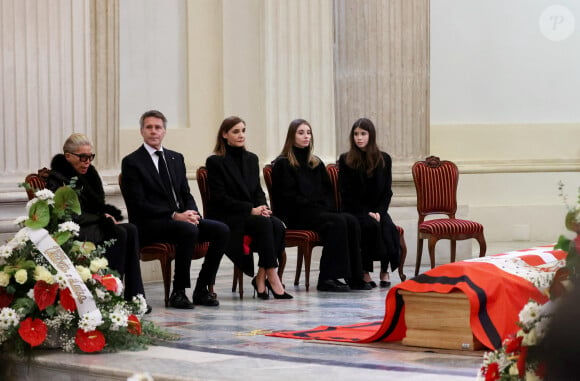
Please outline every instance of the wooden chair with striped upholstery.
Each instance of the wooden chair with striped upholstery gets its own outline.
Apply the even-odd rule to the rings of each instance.
[[[439,239],[450,239],[450,261],[455,263],[456,253],[456,241],[474,238],[478,241],[480,248],[480,257],[484,257],[486,250],[486,243],[482,224],[472,221],[455,218],[457,207],[457,190],[459,173],[457,166],[452,161],[442,160],[435,156],[429,156],[425,160],[414,163],[412,170],[417,196],[417,210],[419,215],[418,224],[417,255],[415,275],[419,274],[424,239],[428,239],[428,247],[431,268],[435,268],[435,245]],[[426,216],[446,214],[447,218],[425,220]]]
[[[338,176],[339,170],[337,165],[333,163],[326,165],[327,171],[333,186],[334,196],[335,200],[335,204],[338,210],[340,210],[341,204],[341,197],[338,182]],[[407,248],[406,243],[404,237],[404,229],[396,224],[396,227],[399,233],[401,250],[400,264],[398,269],[398,273],[402,282],[406,280],[406,275],[403,273],[403,269],[407,254]]]
[[[305,280],[305,285],[306,291],[309,291],[310,279],[310,272],[312,255],[312,251],[314,247],[322,245],[319,235],[315,232],[310,230],[291,229],[287,229],[285,236],[285,247],[297,247],[297,261],[294,285],[299,285],[302,266],[304,262]],[[270,204],[271,208],[274,201],[272,198],[272,166],[268,163],[263,169],[263,175],[270,198]]]

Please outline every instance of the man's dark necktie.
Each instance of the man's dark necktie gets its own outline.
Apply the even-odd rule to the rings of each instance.
[[[177,199],[171,178],[169,172],[162,150],[154,152],[158,155],[159,159],[158,163],[158,167],[159,173],[165,188],[167,192],[171,195],[173,200],[174,200],[176,209],[180,208],[179,207],[179,203]]]

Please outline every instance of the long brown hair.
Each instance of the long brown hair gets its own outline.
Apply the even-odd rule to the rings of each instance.
[[[245,121],[239,117],[235,116],[230,116],[223,120],[221,124],[218,132],[215,146],[213,151],[216,155],[223,156],[226,154],[226,139],[222,137],[224,133],[226,133],[237,124],[242,123],[246,125]]]
[[[311,136],[310,142],[308,147],[308,163],[309,167],[314,168],[320,164],[320,160],[313,153],[314,139],[311,126],[309,122],[303,119],[296,119],[291,121],[289,125],[285,142],[282,151],[280,155],[287,158],[291,166],[295,167],[299,167],[300,165],[294,154],[293,149],[295,144],[296,136],[297,129],[302,125],[306,125],[310,128]]]
[[[349,135],[350,149],[346,155],[346,164],[350,167],[359,170],[365,171],[367,176],[370,177],[375,169],[380,166],[383,167],[385,164],[384,159],[376,143],[376,130],[372,121],[367,118],[360,118],[354,122]],[[357,127],[368,132],[369,136],[368,142],[365,149],[366,155],[366,160],[362,152],[357,146],[354,140],[354,132]]]

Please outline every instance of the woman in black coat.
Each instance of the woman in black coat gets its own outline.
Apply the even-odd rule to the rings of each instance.
[[[96,169],[91,163],[95,156],[90,140],[84,134],[74,133],[65,142],[63,146],[63,154],[58,154],[52,159],[50,175],[47,182],[47,188],[53,191],[64,185],[69,185],[74,177],[76,182],[75,189],[79,190],[79,198],[81,209],[81,215],[74,220],[80,225],[79,240],[90,241],[98,245],[107,240],[116,239],[115,243],[106,249],[105,256],[108,261],[110,268],[118,272],[120,276],[125,278],[125,289],[124,294],[126,301],[139,294],[144,295],[144,291],[139,260],[138,232],[135,226],[129,223],[119,223],[123,218],[119,209],[112,205],[105,203],[105,195],[101,179]]]
[[[400,266],[400,237],[396,227],[388,213],[388,208],[393,194],[392,189],[392,164],[391,157],[386,153],[380,151],[376,143],[376,130],[372,122],[366,118],[360,118],[352,126],[349,137],[350,150],[339,157],[339,183],[343,211],[353,214],[359,221],[361,228],[361,247],[365,280],[376,288],[376,283],[371,280],[369,273],[373,271],[373,260],[380,260],[381,264],[380,285],[384,288],[390,286],[389,273],[389,263],[393,272]]]
[[[267,204],[265,195],[260,184],[258,157],[245,149],[245,122],[239,117],[233,116],[225,119],[219,129],[213,155],[207,158],[206,163],[210,198],[206,217],[226,223],[230,229],[230,238],[226,255],[247,274],[253,277],[254,273],[253,255],[244,253],[245,236],[250,238],[249,251],[257,251],[259,258],[257,275],[252,279],[252,284],[260,299],[269,299],[269,289],[276,299],[289,299],[293,297],[286,293],[277,273],[278,261],[284,250],[285,227],[279,219],[273,216]]]
[[[340,213],[335,208],[332,186],[324,163],[312,153],[313,147],[312,128],[305,119],[296,119],[290,123],[285,143],[280,156],[274,162],[272,168],[272,197],[275,201],[274,206],[274,214],[282,219],[289,228],[313,230],[321,235],[323,246],[317,290],[322,291],[344,292],[353,289],[369,290],[371,286],[363,280],[363,275],[360,251],[360,227],[355,217],[347,213]],[[340,282],[341,278],[345,279],[349,285]]]

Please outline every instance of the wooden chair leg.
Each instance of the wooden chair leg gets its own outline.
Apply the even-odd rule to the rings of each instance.
[[[237,288],[238,278],[238,271],[237,266],[234,265],[234,269],[232,285],[232,292],[236,292]]]
[[[279,263],[278,270],[277,272],[281,282],[284,283],[282,282],[283,274],[285,269],[287,258],[287,257],[285,249],[282,253]]]
[[[417,241],[417,249],[416,260],[415,271],[415,275],[416,277],[419,273],[421,262],[423,247],[423,240],[422,238],[418,238]]]
[[[430,264],[431,268],[435,268],[435,247],[438,240],[438,238],[433,236],[430,236],[428,240],[428,248],[430,260]]]
[[[295,277],[294,285],[296,286],[299,285],[300,276],[301,272],[304,254],[305,249],[301,246],[297,246],[297,261]]]
[[[475,237],[479,244],[480,248],[480,252],[479,257],[481,257],[485,256],[486,252],[486,242],[483,233]]]
[[[401,281],[405,281],[406,280],[406,276],[403,271],[404,265],[406,259],[407,253],[407,248],[406,243],[404,237],[404,233],[400,235],[400,237],[401,255],[399,268],[398,271]]]
[[[450,262],[453,263],[456,261],[456,240],[452,239],[450,241]]]
[[[307,245],[304,252],[304,256],[305,278],[305,283],[306,291],[309,291],[310,279],[310,273],[312,254],[313,247],[311,245]]]

